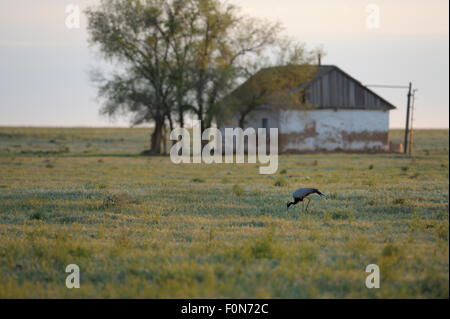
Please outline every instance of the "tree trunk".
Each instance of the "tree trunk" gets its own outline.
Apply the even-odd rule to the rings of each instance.
[[[250,114],[253,109],[253,106],[245,110],[240,114],[239,123],[239,127],[243,129],[246,122],[246,119],[249,114]]]
[[[151,136],[150,154],[155,155],[163,154],[162,153],[162,151],[161,144],[163,136],[162,131],[164,128],[164,124],[163,119],[158,119],[160,120],[155,121],[155,128]]]
[[[181,105],[178,112],[179,112],[178,118],[179,116],[179,123],[181,128],[184,128],[184,113],[181,107]]]
[[[167,117],[169,121],[169,130],[168,135],[169,133],[169,140],[170,138],[171,133],[174,129],[174,121],[173,121],[171,113],[169,112],[167,115]],[[164,153],[167,154],[166,148],[167,138],[166,134],[167,136],[166,128],[164,128],[165,133],[166,131],[164,143],[165,147],[165,149]],[[171,140],[169,142],[169,146],[172,147],[175,143],[175,141]]]
[[[242,114],[239,119],[239,124],[238,122],[239,127],[243,129],[244,127],[246,114]]]

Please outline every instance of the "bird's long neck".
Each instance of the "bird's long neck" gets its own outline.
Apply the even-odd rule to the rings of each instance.
[[[288,208],[292,205],[294,205],[294,202],[288,202],[287,206]]]

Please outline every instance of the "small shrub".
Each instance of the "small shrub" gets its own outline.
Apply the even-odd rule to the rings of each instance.
[[[421,175],[418,173],[416,173],[412,175],[408,178],[412,179],[415,179],[419,177]]]
[[[273,237],[273,232],[268,232],[268,233],[257,239],[250,247],[250,253],[252,257],[257,258],[271,258],[274,256]]]
[[[347,210],[342,209],[338,209],[332,213],[332,218],[335,220],[343,220],[350,219],[353,217],[352,213]]]
[[[58,151],[58,153],[69,153],[70,151],[69,147],[68,147],[64,145],[65,146],[61,146]]]
[[[374,166],[372,163],[370,166],[369,164],[369,170],[373,170]]]
[[[381,257],[378,261],[379,268],[383,271],[383,275],[386,281],[391,281],[395,280],[400,276],[399,265],[404,260],[405,256],[403,250],[398,246],[392,243],[388,243],[383,249],[381,253]]]
[[[215,232],[213,228],[212,227],[209,231],[208,237],[208,241],[210,242],[214,240],[216,235],[215,236]]]
[[[437,228],[436,229],[436,233],[438,237],[439,238],[443,240],[448,240],[449,238],[449,229],[448,224],[439,224]]]
[[[397,198],[395,199],[394,199],[393,203],[397,205],[402,205],[406,203],[404,202],[406,202],[404,198]]]
[[[44,220],[45,216],[45,213],[41,211],[35,211],[37,212],[33,212],[29,217],[30,220]]]
[[[279,178],[275,181],[274,186],[278,187],[282,187],[287,185],[287,183],[285,179],[283,178]]]
[[[232,190],[233,194],[239,197],[243,195],[244,194],[244,190],[242,186],[238,184],[234,184],[236,185],[233,185]]]
[[[368,186],[371,187],[375,186],[376,184],[376,182],[370,179],[369,179],[365,181],[364,180],[363,184]]]
[[[197,183],[203,183],[206,181],[204,179],[200,178],[194,178],[193,177],[192,182]]]
[[[400,249],[396,246],[393,244],[389,243],[383,248],[382,252],[382,256],[387,257],[395,257],[400,255]]]
[[[305,243],[301,243],[303,244],[300,244],[298,248],[299,248],[300,259],[301,261],[306,263],[310,263],[316,260],[318,253],[317,249],[311,244]]]
[[[121,194],[109,194],[104,198],[103,202],[103,206],[106,208],[120,207],[121,206],[132,203],[137,201],[132,201],[128,194],[124,193],[119,193]]]
[[[102,183],[98,185],[98,188],[101,189],[106,189],[107,187],[107,185],[103,183]]]
[[[73,257],[78,257],[78,258],[82,257],[89,258],[92,254],[92,249],[91,249],[88,247],[80,245],[75,245],[77,246],[71,247],[68,249],[68,253]]]
[[[287,172],[287,170],[286,169],[282,169],[280,172],[280,174],[286,174]]]
[[[409,229],[413,232],[421,228],[422,223],[422,219],[420,215],[416,213],[414,213],[410,219],[410,221],[408,225]]]
[[[409,167],[407,166],[402,166],[401,169],[403,172],[407,172],[409,169]]]
[[[152,224],[159,224],[161,216],[161,212],[159,208],[152,217]]]
[[[54,168],[54,164],[50,163],[47,163],[45,167],[48,168]]]
[[[114,237],[114,241],[116,248],[120,248],[127,247],[131,245],[130,233],[124,230],[122,231],[121,231]],[[120,251],[119,252],[120,254]]]

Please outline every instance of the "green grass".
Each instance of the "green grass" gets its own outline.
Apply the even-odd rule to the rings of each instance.
[[[74,298],[79,297],[204,298],[449,298],[449,184],[449,130],[415,131],[416,148],[413,158],[395,154],[317,154],[280,156],[277,175],[259,175],[256,164],[225,164],[221,165],[187,164],[173,165],[168,157],[145,157],[137,155],[148,146],[149,134],[147,129],[0,128],[0,297]],[[286,204],[293,190],[302,186],[314,186],[330,196],[327,200],[314,197],[307,214],[301,212],[301,204],[293,207],[286,213]],[[65,266],[73,263],[79,265],[81,272],[81,288],[69,290],[65,286]],[[381,289],[367,289],[365,267],[373,263],[378,264],[381,272]],[[391,140],[402,142],[402,131],[391,131]]]

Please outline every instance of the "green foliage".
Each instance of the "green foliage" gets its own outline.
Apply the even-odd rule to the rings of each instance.
[[[189,0],[181,1],[159,0],[138,1],[122,0],[102,0],[98,5],[89,7],[86,11],[88,22],[89,41],[108,63],[114,64],[114,72],[97,73],[92,77],[99,87],[99,96],[104,102],[102,113],[109,116],[126,113],[132,113],[132,123],[136,125],[150,122],[155,124],[151,139],[151,149],[147,154],[161,154],[166,123],[180,121],[180,126],[184,127],[184,115],[188,112],[194,112],[203,125],[210,126],[214,118],[223,118],[225,112],[217,116],[224,107],[220,102],[249,71],[259,61],[265,60],[260,56],[264,50],[276,53],[270,48],[278,40],[281,27],[277,24],[243,15],[237,7],[219,0]],[[305,51],[298,44],[289,55],[293,59]],[[280,54],[287,55],[286,49]]]
[[[41,211],[36,211],[32,212],[29,216],[29,219],[32,220],[44,220],[45,216],[45,213]]]
[[[269,232],[265,234],[259,238],[256,239],[254,243],[251,244],[250,249],[251,256],[255,258],[273,258],[275,250],[274,245],[274,241],[273,237],[274,235],[272,231],[269,231]]]
[[[280,177],[276,179],[274,183],[274,186],[281,187],[286,186],[287,184],[286,180],[284,178]]]
[[[244,195],[245,191],[243,187],[241,185],[237,184],[233,185],[232,189],[232,193],[236,196],[240,197],[240,196]]]
[[[245,82],[228,95],[226,96],[223,104],[227,106],[222,110],[221,115],[227,117],[238,117],[240,127],[244,127],[247,118],[249,114],[258,110],[262,109],[265,105],[270,104],[272,109],[307,109],[312,107],[304,97],[306,93],[303,89],[293,89],[298,87],[310,80],[318,69],[310,63],[314,54],[307,52],[303,46],[293,43],[288,44],[284,43],[277,48],[281,50],[283,45],[287,45],[286,52],[280,54],[280,58],[274,64],[258,65],[258,61],[253,62],[256,67],[253,71],[251,77]],[[265,61],[268,59],[261,59],[260,61]]]

